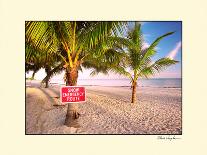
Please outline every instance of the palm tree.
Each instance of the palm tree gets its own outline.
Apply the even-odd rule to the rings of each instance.
[[[41,66],[41,64],[39,60],[37,58],[37,52],[34,52],[34,48],[31,47],[33,46],[29,45],[31,44],[25,43],[26,58],[25,62],[26,60],[25,66],[25,70],[26,72],[31,71],[33,71],[32,77],[29,79],[32,79],[33,80],[35,75],[38,70],[40,70]]]
[[[38,65],[36,65],[26,62],[25,66],[25,70],[26,72],[33,71],[32,75],[33,76],[29,79],[34,80],[35,75],[40,68]]]
[[[108,37],[109,36],[120,34],[122,31],[124,22],[26,22],[25,26],[26,30],[26,41],[32,43],[36,48],[41,49],[43,48],[47,50],[48,53],[54,53],[60,56],[64,62],[64,66],[66,74],[66,85],[75,86],[77,85],[78,71],[84,63],[93,58],[100,57],[106,51],[104,48],[106,44],[104,44]],[[66,118],[65,123],[68,126],[79,127],[77,120],[79,116],[78,109],[78,103],[69,103],[68,106]]]
[[[135,103],[136,101],[136,94],[137,82],[138,78],[143,77],[148,78],[161,71],[167,67],[171,65],[176,64],[178,61],[173,60],[169,58],[162,58],[154,62],[152,60],[152,56],[153,56],[157,53],[156,51],[156,47],[161,40],[165,37],[170,35],[174,33],[175,32],[170,32],[163,35],[157,38],[149,47],[145,48],[144,47],[144,41],[142,35],[141,28],[141,24],[137,23],[136,22],[134,28],[130,31],[128,32],[128,36],[124,38],[118,37],[113,38],[113,40],[116,40],[115,44],[121,48],[115,50],[118,52],[122,51],[122,54],[125,53],[119,65],[113,66],[111,66],[111,69],[107,69],[126,76],[131,80],[132,95],[131,99],[131,103]]]
[[[45,88],[48,88],[49,84],[49,80],[51,76],[50,73],[51,72],[53,68],[57,68],[61,62],[61,60],[59,56],[53,53],[49,53],[48,54],[47,49],[39,49],[34,46],[30,43],[29,42],[25,42],[26,48],[25,47],[26,55],[26,72],[29,71],[33,71],[32,78],[30,79],[34,79],[34,76],[36,72],[42,68],[44,68],[47,75],[46,76],[42,81],[41,84],[45,83]]]

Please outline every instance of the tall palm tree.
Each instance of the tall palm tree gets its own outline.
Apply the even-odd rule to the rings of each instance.
[[[137,82],[138,78],[143,77],[148,78],[161,71],[167,67],[171,65],[176,64],[178,61],[170,59],[171,58],[162,58],[154,62],[152,60],[152,56],[153,56],[157,53],[156,51],[156,47],[161,40],[165,37],[170,35],[174,33],[175,32],[170,32],[163,35],[154,40],[154,41],[149,47],[145,48],[144,45],[144,40],[142,36],[141,28],[141,24],[137,23],[136,22],[134,28],[130,31],[128,33],[127,37],[123,38],[124,37],[113,37],[113,40],[117,40],[114,43],[118,45],[118,46],[122,48],[116,49],[117,53],[121,51],[125,53],[122,59],[119,64],[120,65],[112,66],[111,65],[111,69],[107,69],[110,70],[114,71],[117,73],[124,75],[130,79],[131,81],[132,95],[131,99],[131,103],[135,103],[136,101],[136,94]]]
[[[63,62],[64,62],[64,66],[66,74],[66,85],[75,86],[77,85],[78,71],[84,62],[86,62],[92,58],[96,58],[104,54],[105,50],[105,46],[104,42],[107,40],[108,36],[116,35],[121,33],[123,28],[123,22],[26,22],[25,26],[26,30],[26,41],[32,43],[35,47],[40,49],[42,48],[47,49],[47,52],[55,53],[61,57]],[[78,108],[78,104],[74,103],[68,104],[68,108],[65,123],[65,125],[69,126],[78,127],[79,125],[76,119],[79,117]]]

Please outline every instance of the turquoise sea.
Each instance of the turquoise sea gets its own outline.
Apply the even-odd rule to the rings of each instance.
[[[161,78],[157,79],[153,78],[155,79],[139,79],[138,82],[138,87],[159,87],[176,88],[181,88],[182,86],[182,79],[180,78]],[[126,86],[126,87],[131,85],[129,79],[79,79],[78,81],[78,85],[87,86],[124,86],[122,87]],[[59,79],[53,79],[49,82],[56,84],[64,84],[63,80]]]

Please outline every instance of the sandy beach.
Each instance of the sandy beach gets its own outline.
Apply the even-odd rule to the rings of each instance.
[[[128,87],[115,87],[93,86],[86,86],[86,103],[78,103],[80,115],[79,122],[82,128],[71,128],[64,125],[65,116],[66,116],[67,105],[61,105],[59,98],[60,94],[59,90],[61,86],[53,85],[48,88],[42,88],[37,80],[32,82],[26,81],[26,134],[181,134],[182,130],[181,125],[182,121],[181,114],[182,103],[181,92],[181,88],[162,88],[138,87],[137,92],[137,104],[130,104],[131,94],[131,89]]]

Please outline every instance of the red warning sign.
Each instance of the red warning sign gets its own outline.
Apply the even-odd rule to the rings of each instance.
[[[60,98],[62,103],[72,103],[85,102],[86,97],[84,96],[86,95],[85,92],[85,87],[77,86],[63,86],[65,87],[61,87],[60,94]]]

